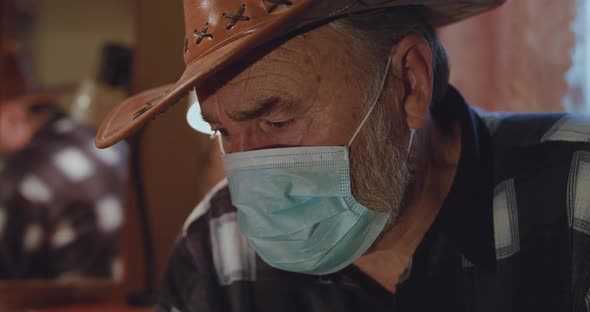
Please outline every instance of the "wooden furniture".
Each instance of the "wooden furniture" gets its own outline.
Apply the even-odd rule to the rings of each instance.
[[[122,303],[122,298],[117,299],[122,292],[123,285],[106,279],[86,279],[82,281],[46,281],[38,280],[16,281],[4,281],[0,282],[0,311],[18,311],[24,309],[57,305],[83,303],[110,303],[115,304]]]

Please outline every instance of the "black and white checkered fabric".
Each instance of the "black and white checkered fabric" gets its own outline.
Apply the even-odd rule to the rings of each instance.
[[[124,219],[123,200],[125,189],[127,154],[126,147],[121,144],[105,150],[98,150],[94,144],[95,131],[77,124],[61,113],[60,112],[40,129],[31,143],[23,150],[9,156],[0,172],[0,280],[13,279],[68,279],[84,277],[122,279],[123,272],[120,243],[121,231]]]

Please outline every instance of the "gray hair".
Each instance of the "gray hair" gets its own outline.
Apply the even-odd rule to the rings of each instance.
[[[405,6],[395,8],[380,10],[372,13],[353,15],[338,19],[328,25],[343,35],[349,43],[351,51],[357,59],[356,66],[363,76],[368,78],[365,93],[367,98],[365,103],[369,102],[377,95],[378,83],[382,78],[387,61],[393,47],[405,37],[411,34],[415,34],[424,38],[430,46],[432,53],[433,75],[433,99],[431,105],[436,105],[444,96],[448,87],[450,70],[447,56],[444,48],[437,35],[435,30],[426,17],[428,12],[423,6]]]

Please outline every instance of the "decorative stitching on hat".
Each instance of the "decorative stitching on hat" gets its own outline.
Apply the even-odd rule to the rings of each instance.
[[[223,17],[226,18],[231,19],[231,21],[226,28],[227,30],[231,30],[235,25],[238,21],[250,21],[250,17],[248,16],[243,15],[245,11],[246,7],[246,4],[242,4],[240,8],[236,14],[234,15],[230,15],[226,13],[223,13]]]
[[[165,93],[149,101],[139,110],[133,115],[133,120],[135,120],[153,108],[155,102],[160,99],[168,93],[168,92]]]
[[[194,36],[199,38],[196,41],[196,45],[200,44],[202,42],[203,38],[208,38],[213,39],[213,34],[209,33],[208,34],[209,23],[206,23],[202,31],[200,33],[199,31],[195,29],[194,32]]]
[[[135,120],[153,108],[153,103],[154,101],[152,100],[147,103],[139,110],[133,115],[133,120]]]
[[[288,0],[263,0],[265,1],[274,4],[268,9],[268,13],[271,13],[277,8],[281,5],[285,5],[289,6],[293,5],[293,2]]]

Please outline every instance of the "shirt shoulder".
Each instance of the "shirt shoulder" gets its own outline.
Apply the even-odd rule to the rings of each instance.
[[[227,214],[235,214],[237,210],[232,206],[227,180],[224,179],[211,189],[193,210],[185,222],[183,228],[183,236],[186,236],[192,228],[202,221],[208,221]]]
[[[475,109],[490,133],[494,156],[494,221],[497,258],[503,259],[519,252],[522,246],[543,245],[535,243],[543,240],[538,237],[548,238],[546,243],[559,242],[566,245],[564,241],[548,235],[553,232],[558,233],[567,229],[590,236],[590,193],[587,191],[590,187],[590,116],[577,114],[557,113],[514,114],[510,113],[489,113]],[[522,238],[537,236],[536,242]]]
[[[195,208],[185,222],[182,235],[176,243],[165,272],[163,285],[157,311],[190,311],[189,307],[198,306],[205,311],[225,310],[220,301],[210,299],[215,298],[226,292],[232,292],[234,284],[242,285],[234,287],[245,287],[244,282],[254,282],[256,278],[257,260],[255,252],[244,236],[240,233],[237,223],[237,211],[232,205],[227,181],[223,180],[211,190]]]
[[[207,268],[216,274],[216,279],[219,286],[228,286],[236,282],[255,281],[257,256],[254,249],[239,229],[237,218],[237,209],[232,205],[227,180],[223,180],[210,191],[203,200],[198,204],[185,223],[182,237],[183,242],[192,253],[192,261],[196,267]]]
[[[558,113],[529,113],[525,114],[511,113],[491,113],[476,109],[476,111],[485,124],[491,136],[494,146],[503,148],[524,147],[551,142],[574,143],[590,143],[590,116],[580,114]]]

